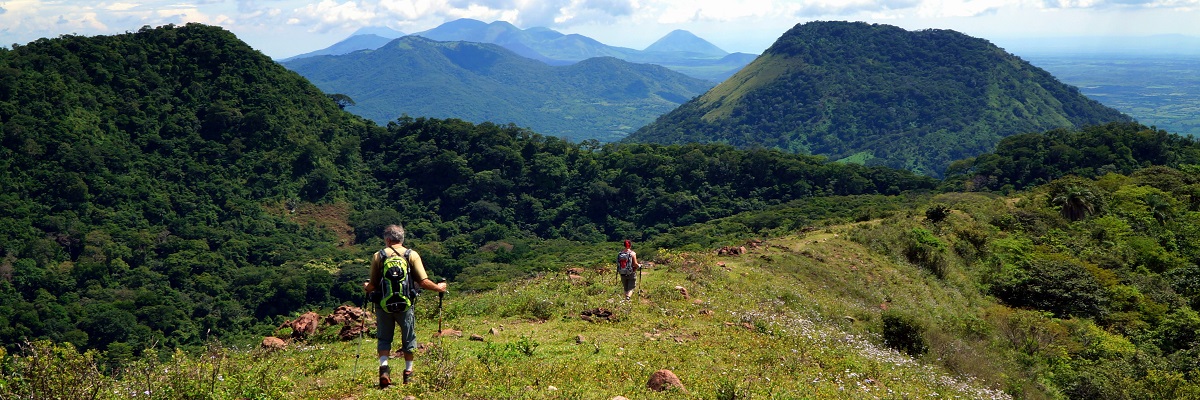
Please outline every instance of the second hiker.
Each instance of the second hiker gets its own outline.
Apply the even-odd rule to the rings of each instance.
[[[401,326],[401,348],[405,361],[405,368],[403,372],[403,383],[408,384],[413,372],[414,351],[417,345],[414,328],[415,324],[413,305],[418,292],[417,287],[444,293],[448,290],[446,282],[436,283],[429,279],[418,252],[403,247],[405,232],[403,227],[399,224],[386,226],[381,234],[386,246],[374,254],[370,266],[370,278],[364,285],[364,289],[377,298],[377,349],[380,363],[379,372],[379,388],[386,388],[391,384],[389,360],[396,325]]]
[[[624,250],[620,251],[617,256],[617,271],[623,286],[624,292],[624,299],[629,300],[636,287],[637,276],[636,272],[640,267],[636,254],[631,248],[631,240],[624,240]]]

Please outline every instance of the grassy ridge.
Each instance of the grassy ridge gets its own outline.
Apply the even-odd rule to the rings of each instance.
[[[443,314],[445,327],[462,330],[465,337],[429,340],[437,328],[436,300],[429,295],[419,303],[418,337],[428,345],[418,357],[416,383],[383,391],[369,388],[375,379],[374,340],[328,341],[336,327],[281,352],[213,346],[203,354],[176,353],[170,357],[146,357],[117,373],[84,382],[22,373],[38,362],[59,357],[74,361],[49,363],[70,366],[69,376],[92,369],[85,357],[69,351],[61,356],[5,359],[4,389],[19,395],[40,380],[49,380],[40,393],[87,389],[101,398],[124,398],[147,392],[172,398],[389,398],[411,394],[423,398],[609,398],[620,395],[632,398],[826,398],[927,397],[1007,398],[993,389],[1003,383],[974,381],[883,346],[877,328],[884,307],[928,311],[931,315],[952,314],[978,300],[958,293],[938,290],[937,282],[917,268],[894,263],[845,238],[852,225],[768,239],[760,247],[738,256],[642,250],[659,263],[643,275],[640,297],[629,303],[618,302],[618,283],[612,271],[596,271],[604,264],[586,265],[580,279],[556,272],[509,283],[491,292],[449,296]],[[650,373],[663,368],[676,372],[688,392],[653,393],[644,387]],[[610,321],[590,322],[580,319],[580,312],[599,308],[613,311]],[[471,334],[481,335],[485,341],[467,340]]]

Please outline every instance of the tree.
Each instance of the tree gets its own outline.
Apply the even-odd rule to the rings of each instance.
[[[1097,195],[1090,189],[1074,185],[1069,185],[1060,193],[1052,198],[1051,203],[1060,208],[1060,211],[1064,217],[1072,221],[1076,221],[1081,220],[1095,213],[1098,199]]]
[[[334,101],[340,109],[344,109],[349,106],[353,106],[356,105],[355,101],[350,97],[344,94],[338,93],[328,95],[330,99]]]

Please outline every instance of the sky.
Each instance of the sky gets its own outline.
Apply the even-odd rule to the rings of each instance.
[[[583,34],[609,45],[642,49],[673,30],[684,29],[729,52],[761,53],[786,31],[799,23],[814,21],[860,21],[893,25],[908,29],[951,29],[1004,46],[1035,46],[1053,39],[1085,37],[1132,37],[1154,40],[1153,35],[1183,35],[1200,40],[1200,0],[334,0],[312,1],[284,0],[119,0],[115,1],[35,0],[0,0],[0,48],[24,44],[39,38],[66,35],[110,35],[136,31],[142,28],[193,22],[221,26],[267,56],[278,59],[322,49],[344,39],[363,27],[386,27],[406,33],[417,33],[459,18],[470,18],[486,22],[507,21],[520,28],[545,27],[564,33]]]

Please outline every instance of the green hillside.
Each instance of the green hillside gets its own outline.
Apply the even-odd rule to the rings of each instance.
[[[0,393],[22,396],[40,384],[44,394],[99,393],[101,398],[120,398],[133,391],[203,398],[391,398],[408,395],[433,399],[484,398],[784,398],[1193,399],[1200,395],[1196,359],[1200,293],[1195,283],[1199,210],[1187,204],[1188,194],[1157,189],[1171,168],[1095,180],[1065,179],[1008,197],[982,193],[951,193],[907,197],[865,196],[820,198],[679,228],[638,245],[641,259],[654,263],[643,275],[635,301],[621,303],[616,280],[605,256],[614,250],[612,244],[574,245],[577,258],[560,261],[533,278],[512,280],[483,293],[452,293],[441,303],[426,295],[419,304],[418,335],[426,347],[418,352],[415,383],[383,391],[374,389],[373,338],[335,339],[343,325],[327,325],[313,335],[294,338],[286,350],[238,349],[211,342],[206,351],[127,363],[123,374],[101,375],[90,356],[43,342],[20,348],[27,357],[2,359],[8,373],[0,378]],[[1107,205],[1075,220],[1055,198],[1072,186],[1085,186]],[[755,228],[760,221],[837,207],[850,211],[802,228]],[[645,388],[649,374],[665,367],[679,376],[686,390],[655,392]],[[52,366],[94,379],[71,385],[56,374],[30,374]],[[1149,218],[1149,195],[1169,202],[1172,218]],[[717,255],[717,247],[746,247],[745,254]],[[561,252],[562,247],[539,246],[534,252]],[[454,334],[436,339],[439,323]]]
[[[689,77],[658,66],[628,63],[614,58],[593,58],[567,66],[552,66],[517,55],[496,45],[465,42],[438,42],[409,35],[376,50],[336,56],[303,58],[283,63],[327,92],[347,94],[357,104],[346,109],[383,125],[405,115],[417,117],[454,118],[475,122],[513,123],[546,135],[577,141],[592,139],[615,141],[711,87],[711,83]]]
[[[945,30],[908,31],[887,25],[841,22],[813,22],[798,25],[781,36],[763,55],[729,79],[624,139],[630,142],[679,143],[725,143],[740,147],[761,146],[849,161],[911,170],[939,177],[950,162],[988,152],[1003,136],[1117,121],[1130,121],[1129,117],[1086,98],[1075,89],[984,40]]]
[[[679,226],[822,194],[890,194],[935,187],[935,180],[893,170],[827,164],[813,158],[772,151],[740,151],[727,146],[600,145],[595,141],[572,143],[512,126],[404,117],[383,128],[339,109],[329,96],[219,28],[191,24],[156,28],[117,36],[44,39],[0,53],[0,168],[0,322],[0,341],[11,351],[26,340],[45,339],[105,351],[107,362],[118,363],[153,345],[194,349],[213,337],[239,344],[268,332],[292,311],[355,301],[366,272],[360,259],[375,247],[380,226],[405,222],[416,246],[440,276],[458,279],[461,289],[482,290],[553,264],[556,256],[530,251],[544,239],[583,244],[648,236]],[[609,93],[616,100],[628,93]]]

